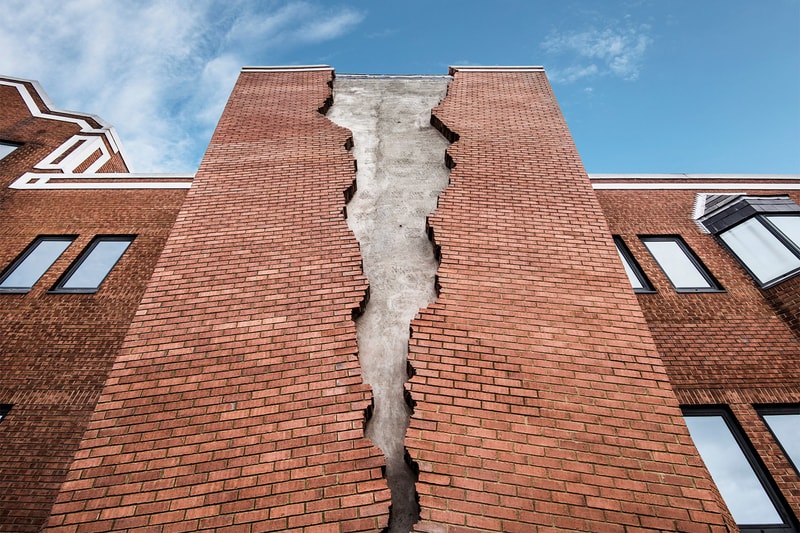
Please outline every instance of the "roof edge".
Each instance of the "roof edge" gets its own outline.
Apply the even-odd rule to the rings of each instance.
[[[33,116],[78,124],[82,132],[100,134],[106,137],[113,151],[119,154],[124,165],[128,168],[127,157],[121,141],[114,127],[109,123],[97,115],[66,110],[56,107],[42,86],[37,80],[33,80],[3,75],[0,75],[0,84],[13,87],[18,91],[24,102]],[[41,110],[29,93],[32,89],[43,103],[45,110]],[[87,122],[87,118],[101,127],[97,128]]]
[[[243,66],[240,72],[283,72],[306,71],[317,71],[334,70],[331,66],[327,65],[286,65],[282,66]]]
[[[449,74],[453,75],[457,72],[544,72],[544,66],[470,66],[449,66]]]

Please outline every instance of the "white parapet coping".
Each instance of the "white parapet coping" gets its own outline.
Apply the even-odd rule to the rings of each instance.
[[[330,65],[287,65],[285,66],[246,66],[242,67],[241,72],[285,72],[308,71],[321,71],[334,70]]]
[[[102,173],[80,174],[46,173],[29,173],[24,174],[10,185],[10,189],[33,190],[89,190],[112,189],[187,189],[191,187],[194,174],[157,174],[135,173]]]

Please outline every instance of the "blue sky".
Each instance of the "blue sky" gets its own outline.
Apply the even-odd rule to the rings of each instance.
[[[800,173],[800,0],[382,0],[227,0],[4,0],[4,13],[0,20],[0,74],[39,80],[58,107],[99,115],[116,126],[135,172],[194,172],[242,65],[329,64],[339,73],[387,73],[445,74],[449,65],[544,65],[589,173]]]

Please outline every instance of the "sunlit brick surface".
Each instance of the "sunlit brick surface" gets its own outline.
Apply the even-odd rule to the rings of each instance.
[[[366,290],[357,244],[343,219],[344,193],[354,180],[353,160],[344,147],[350,134],[317,112],[330,94],[331,71],[241,74],[101,397],[100,402],[54,508],[48,531],[138,530],[147,531],[377,531],[388,521],[389,492],[381,475],[382,454],[363,437],[364,412],[370,401],[369,389],[361,382],[352,312],[359,307]]]
[[[0,404],[13,404],[13,409],[0,425],[0,532],[37,532],[43,526],[96,403],[105,380],[183,200],[186,191],[24,191],[8,189],[8,185],[80,130],[76,124],[33,117],[14,87],[0,86],[0,140],[20,142],[21,146],[0,162],[0,271],[6,267],[39,235],[76,235],[75,241],[27,294],[0,294]],[[46,294],[84,247],[98,234],[136,234],[136,239],[95,294]],[[127,170],[118,155],[103,170]]]
[[[409,357],[417,372],[409,385],[416,407],[405,443],[420,468],[419,491],[422,519],[416,531],[726,531],[724,512],[685,430],[675,397],[636,300],[623,273],[608,230],[566,126],[543,73],[457,72],[444,102],[433,111],[445,134],[457,142],[448,150],[456,166],[431,224],[442,253],[439,299],[414,321]]]

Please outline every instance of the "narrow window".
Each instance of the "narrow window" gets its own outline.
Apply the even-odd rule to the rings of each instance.
[[[0,423],[4,419],[11,409],[12,405],[6,404],[0,404]]]
[[[95,238],[87,247],[54,287],[53,292],[68,292],[89,293],[96,292],[101,284],[121,257],[133,240],[133,236],[101,236]]]
[[[763,529],[785,532],[794,531],[789,517],[765,471],[760,465],[754,453],[728,411],[723,409],[684,409],[684,415],[691,437],[733,517],[742,532],[759,532]]]
[[[720,286],[680,237],[676,236],[658,236],[656,237],[641,237],[642,241],[668,278],[675,289],[679,292],[712,292],[721,290]]]
[[[800,405],[784,407],[776,407],[766,406],[758,408],[759,413],[763,419],[795,469],[800,474]]]
[[[760,285],[765,286],[781,280],[800,271],[800,217],[793,215],[774,215],[770,216],[757,216],[746,220],[719,234],[721,239],[759,283]]]
[[[23,252],[3,273],[0,277],[0,292],[13,293],[24,293],[30,291],[33,286],[61,255],[74,240],[73,236],[43,236],[36,238]]]
[[[20,146],[17,144],[0,141],[0,160],[7,156]]]
[[[648,293],[655,292],[652,286],[638,263],[620,236],[615,235],[613,237],[619,256],[629,280],[635,292],[640,293]]]

